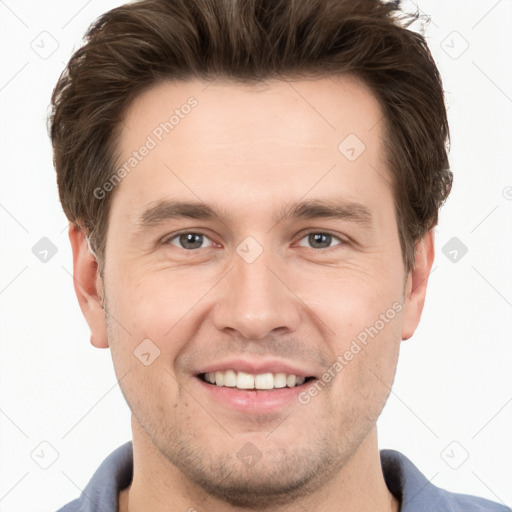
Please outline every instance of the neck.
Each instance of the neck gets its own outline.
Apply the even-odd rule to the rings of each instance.
[[[207,494],[203,489],[189,479],[160,454],[140,425],[132,417],[134,467],[132,484],[119,494],[119,512],[144,512],[148,510],[159,512],[214,510],[218,512],[241,512],[242,510]],[[337,511],[366,512],[378,510],[382,512],[400,512],[400,503],[389,491],[384,480],[377,443],[377,432],[375,426],[369,433],[348,462],[327,482],[318,491],[300,499],[301,508],[310,512],[333,512]],[[289,512],[298,510],[296,503],[272,508],[272,512]],[[257,512],[271,512],[269,510],[259,508]],[[244,508],[242,512],[250,512]]]

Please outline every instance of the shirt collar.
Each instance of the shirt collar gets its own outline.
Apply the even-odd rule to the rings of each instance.
[[[461,500],[471,499],[472,505],[477,498],[449,493],[433,485],[406,456],[395,450],[384,449],[380,451],[380,455],[383,473],[386,484],[391,493],[401,502],[400,512],[448,512],[464,512],[460,506]],[[120,490],[125,488],[131,483],[133,472],[133,451],[132,442],[130,441],[118,448],[106,458],[94,475],[82,494],[82,505],[78,512],[110,512],[118,510],[118,494]],[[471,510],[485,510],[475,508]]]

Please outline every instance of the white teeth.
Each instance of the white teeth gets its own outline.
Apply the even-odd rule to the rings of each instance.
[[[277,388],[282,388],[286,387],[286,374],[284,373],[278,373],[274,375],[274,387]]]
[[[240,389],[254,389],[254,383],[255,379],[254,375],[249,374],[244,372],[238,372],[237,379],[237,385],[236,387]]]
[[[237,383],[237,377],[236,373],[232,370],[227,370],[224,374],[224,386],[229,387],[236,387]]]
[[[296,376],[294,375],[288,375],[286,381],[287,387],[294,387],[296,384]]]
[[[218,386],[223,386],[224,384],[224,373],[219,371],[215,372],[215,381]]]
[[[232,370],[209,372],[204,374],[205,381],[218,386],[232,387],[236,387],[240,389],[251,389],[268,390],[276,388],[293,387],[303,385],[306,379],[304,376],[297,376],[292,374],[278,373],[274,374],[270,373],[259,374],[255,375],[240,371],[238,373]]]
[[[274,387],[274,378],[272,373],[267,373],[263,374],[260,374],[256,375],[255,380],[255,388],[258,389],[273,389]]]

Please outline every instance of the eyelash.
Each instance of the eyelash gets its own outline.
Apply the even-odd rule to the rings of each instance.
[[[318,251],[326,251],[342,245],[347,245],[349,242],[345,239],[328,231],[311,230],[303,234],[299,240],[300,241],[312,234],[327,235],[340,242],[339,243],[327,248],[315,248],[311,247],[309,248]],[[206,238],[211,241],[207,234],[198,231],[184,231],[175,234],[163,240],[162,245],[172,245],[170,241],[177,239],[182,235],[193,234],[202,236]],[[209,247],[202,248],[202,247],[195,249],[186,249],[182,247],[177,247],[185,251],[192,252],[196,251],[199,249],[204,249]]]

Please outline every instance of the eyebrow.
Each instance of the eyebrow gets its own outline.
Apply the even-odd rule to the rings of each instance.
[[[155,226],[167,220],[171,220],[175,219],[184,218],[203,220],[213,219],[221,216],[212,207],[200,202],[188,202],[168,200],[161,200],[151,207],[145,210],[136,222],[137,225],[143,228]]]
[[[373,218],[370,210],[362,204],[334,198],[336,199],[318,199],[301,201],[294,204],[285,206],[275,220],[277,224],[289,219],[306,220],[321,218],[344,219],[368,227],[372,226]],[[171,200],[161,200],[144,211],[136,221],[136,225],[141,229],[154,227],[168,220],[188,218],[188,219],[205,220],[222,219],[227,217],[226,213],[202,202],[187,202]]]
[[[300,219],[307,220],[319,218],[329,218],[347,220],[363,225],[367,227],[371,227],[373,220],[371,212],[367,207],[359,203],[351,202],[341,199],[317,199],[311,200],[301,201],[293,205],[286,207],[278,218],[278,223],[288,219]]]

